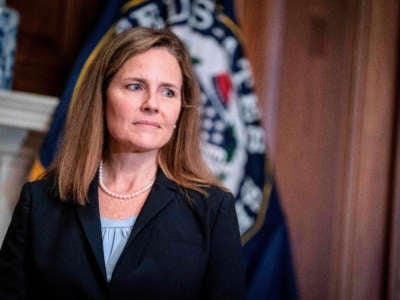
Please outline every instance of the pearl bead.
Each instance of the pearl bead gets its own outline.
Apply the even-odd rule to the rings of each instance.
[[[154,177],[151,181],[151,182],[146,185],[140,189],[132,193],[127,194],[117,193],[114,192],[110,190],[104,185],[103,178],[103,162],[101,159],[99,169],[99,184],[101,189],[108,195],[114,198],[120,199],[124,199],[124,200],[133,198],[143,193],[151,188],[154,183],[155,179]]]

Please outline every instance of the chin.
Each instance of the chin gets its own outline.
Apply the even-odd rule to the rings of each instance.
[[[163,144],[135,144],[131,145],[132,152],[140,153],[149,152],[158,152],[163,146]]]

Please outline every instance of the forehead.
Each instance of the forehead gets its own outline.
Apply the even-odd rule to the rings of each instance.
[[[137,78],[161,81],[175,85],[179,87],[182,86],[182,77],[183,79],[182,71],[177,59],[175,57],[167,48],[161,47],[153,48],[146,51],[130,56],[117,71],[112,80],[118,79],[131,78]]]
[[[121,69],[128,67],[142,67],[140,66],[150,67],[154,65],[159,65],[159,67],[164,67],[176,69],[181,69],[178,61],[174,55],[166,48],[157,47],[159,48],[152,48],[148,50],[131,56],[124,62],[120,68]]]

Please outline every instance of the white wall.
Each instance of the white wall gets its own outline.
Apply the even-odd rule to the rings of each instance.
[[[32,163],[35,157],[38,153],[39,146],[42,138],[40,134],[30,132],[26,130],[17,128],[13,128],[5,126],[0,126],[0,245],[2,242],[5,234],[15,205],[19,197],[20,190],[27,177]]]
[[[48,129],[51,117],[58,102],[58,98],[47,96],[17,91],[3,90],[0,89],[0,245],[2,242],[7,228],[9,224],[12,212],[19,197],[20,191],[23,184],[26,180],[32,165],[34,158],[38,156],[40,146],[44,136]]]

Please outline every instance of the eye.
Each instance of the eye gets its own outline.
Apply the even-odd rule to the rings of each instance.
[[[140,83],[131,83],[127,85],[127,87],[128,89],[133,91],[137,91],[142,89],[142,85],[141,87]]]
[[[162,92],[163,95],[167,97],[174,97],[176,93],[174,93],[176,92],[170,89],[164,89]]]

